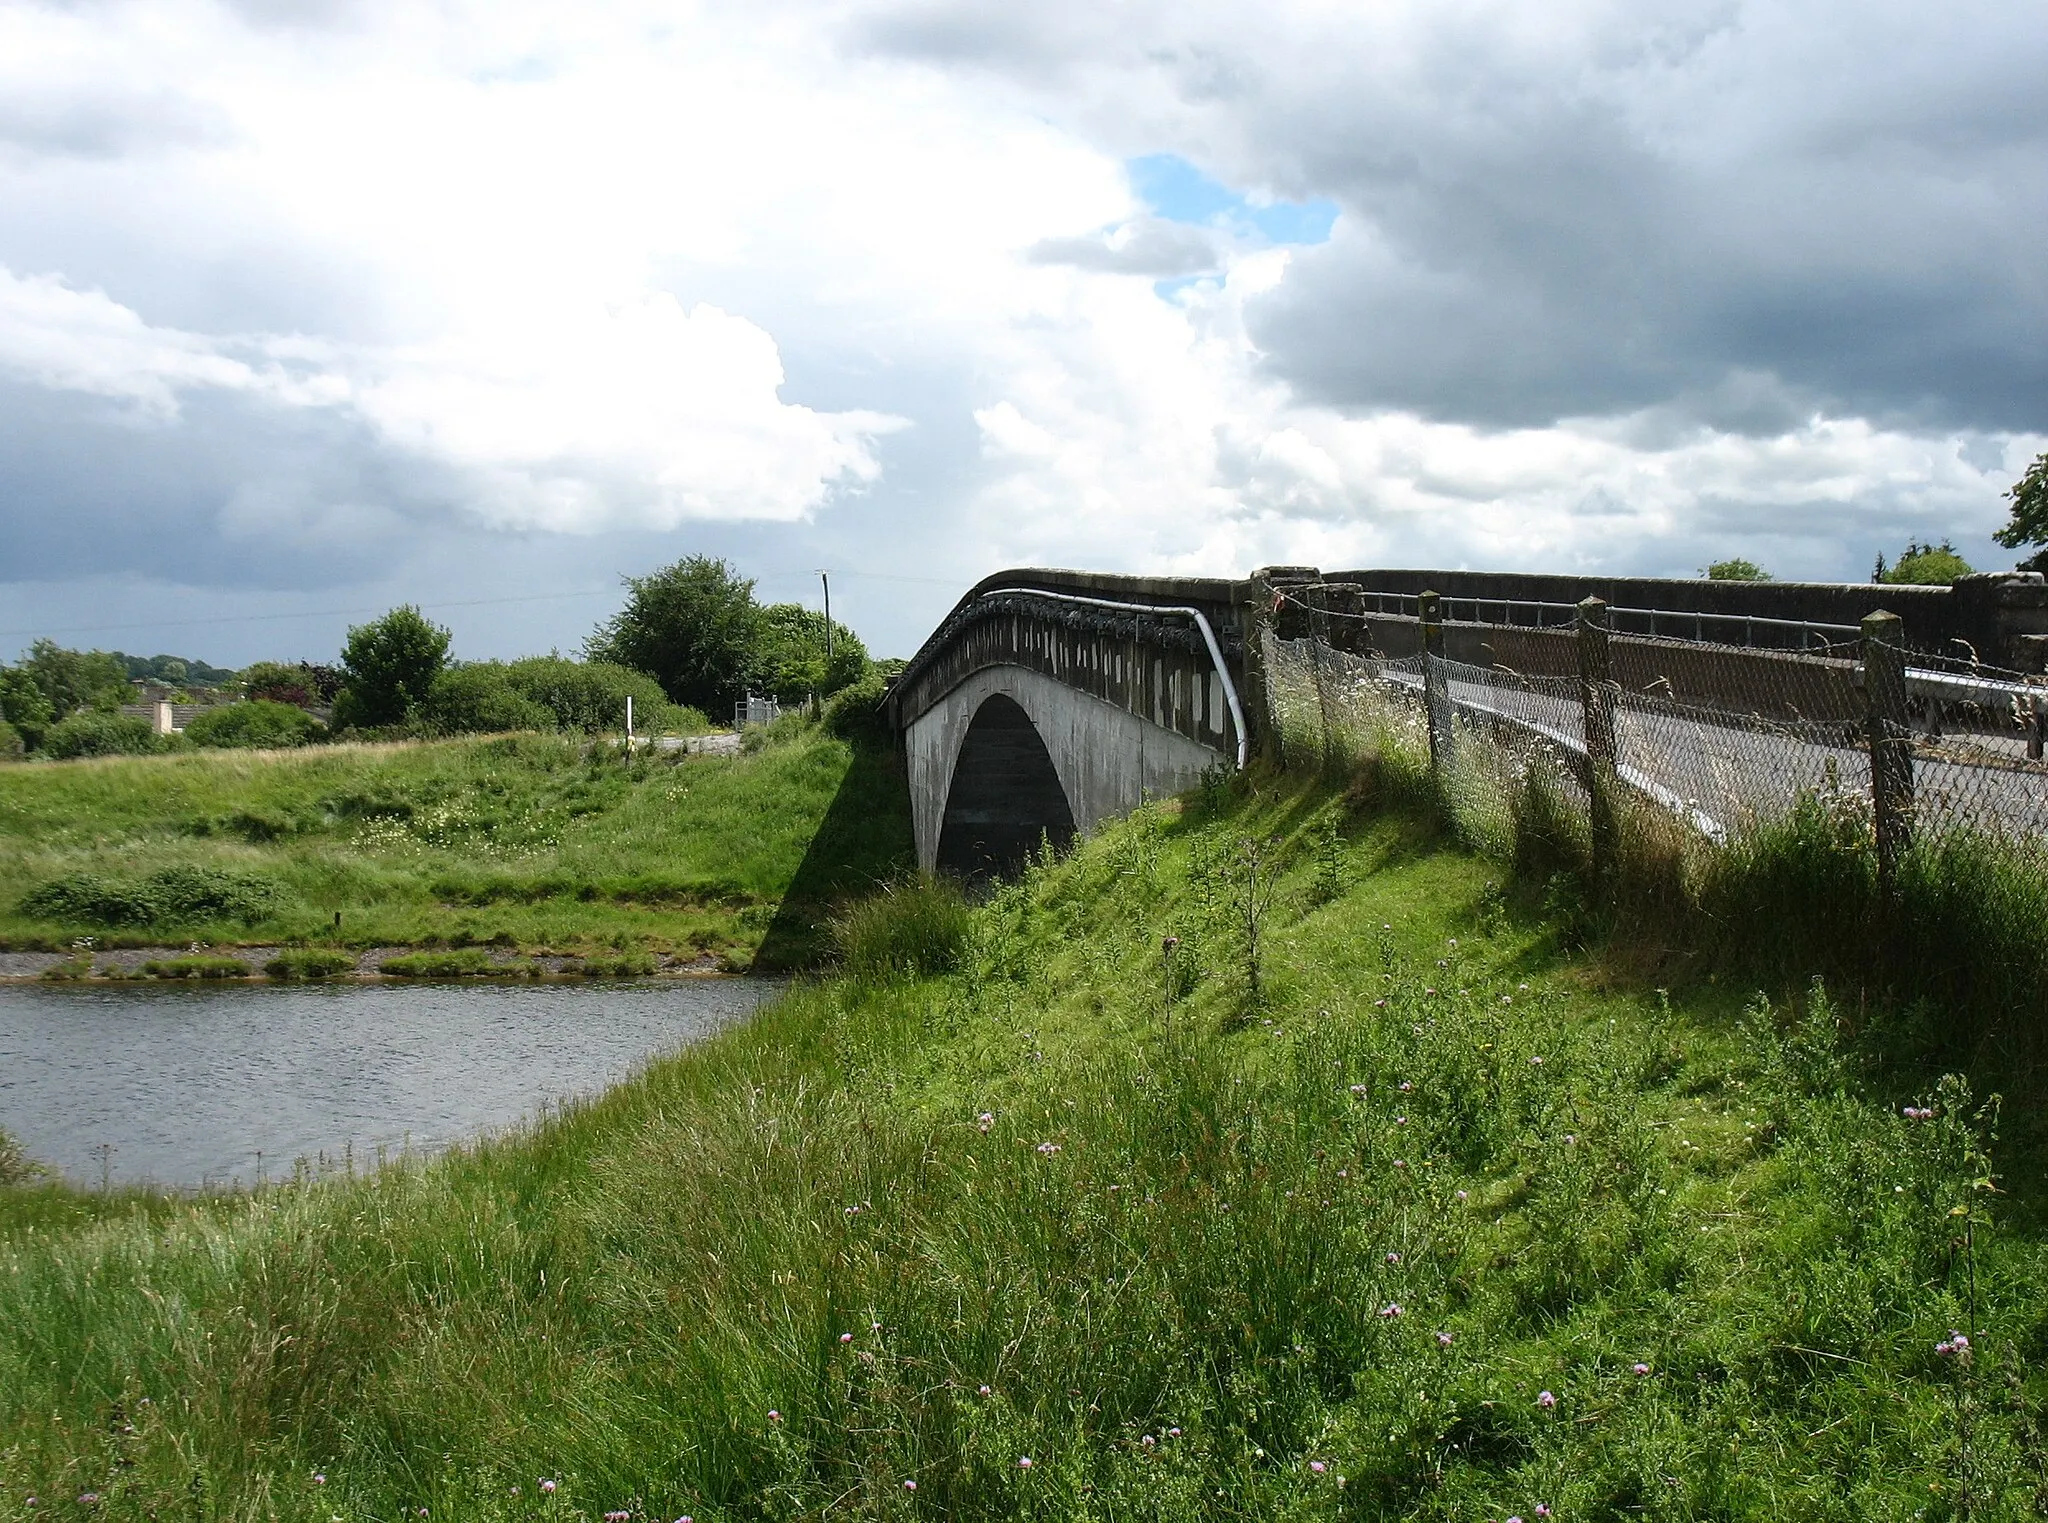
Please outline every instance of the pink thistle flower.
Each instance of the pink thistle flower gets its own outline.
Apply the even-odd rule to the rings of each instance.
[[[1325,1463],[1319,1460],[1312,1460],[1309,1465],[1311,1472],[1318,1475],[1324,1474],[1327,1468]]]
[[[917,1484],[914,1479],[904,1480],[903,1487],[905,1491],[914,1493],[917,1489]]]
[[[557,1489],[557,1482],[551,1479],[543,1479],[538,1482],[539,1490],[545,1494],[553,1494]]]
[[[1446,1348],[1451,1347],[1454,1341],[1454,1335],[1448,1331],[1439,1331],[1434,1336],[1439,1347]]]
[[[1397,1303],[1390,1303],[1377,1314],[1384,1319],[1397,1319],[1404,1315],[1404,1309]]]
[[[1167,1432],[1167,1436],[1171,1438],[1179,1438],[1183,1432],[1178,1426],[1168,1428]]]
[[[989,1385],[983,1384],[978,1389],[978,1395],[985,1398],[992,1396],[992,1389]]]
[[[312,1477],[313,1484],[322,1485],[326,1484],[326,1477],[324,1473],[315,1473]]]
[[[1040,1154],[1046,1156],[1052,1156],[1063,1150],[1061,1144],[1051,1141],[1045,1141],[1038,1145],[1036,1151]]]
[[[1638,1377],[1650,1375],[1651,1371],[1651,1366],[1645,1362],[1637,1362],[1632,1367],[1633,1371]]]
[[[767,1414],[769,1423],[779,1423],[783,1421],[782,1414],[777,1409],[770,1409]]]
[[[983,1112],[978,1115],[977,1120],[978,1129],[985,1134],[991,1130],[995,1122],[995,1116],[989,1112]]]
[[[1546,1410],[1553,1409],[1557,1404],[1557,1397],[1548,1390],[1540,1392],[1536,1402],[1539,1407]]]
[[[1468,1200],[1468,1192],[1460,1188],[1455,1194],[1455,1198],[1462,1202]]]
[[[1018,1467],[1025,1470],[1032,1468],[1033,1460],[1028,1456],[1019,1458]]]
[[[1551,1510],[1547,1503],[1538,1503],[1534,1510],[1536,1516],[1546,1518],[1551,1516]]]
[[[1385,1254],[1385,1262],[1390,1265],[1398,1265],[1401,1261],[1401,1255],[1396,1251],[1390,1251]]]

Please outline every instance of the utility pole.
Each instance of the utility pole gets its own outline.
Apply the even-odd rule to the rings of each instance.
[[[830,608],[829,573],[821,568],[819,572],[823,588],[826,658],[827,666],[826,679],[829,683],[833,651],[833,641]]]

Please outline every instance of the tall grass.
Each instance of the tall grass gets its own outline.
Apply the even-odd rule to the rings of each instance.
[[[1199,810],[1155,806],[968,909],[907,885],[876,916],[881,946],[928,945],[927,924],[966,925],[947,974],[830,979],[587,1107],[428,1167],[0,1235],[0,1517],[27,1522],[26,1495],[102,1517],[546,1517],[1334,1517],[1905,1516],[1922,1510],[2015,1516],[2035,1483],[2042,1383],[2029,1361],[2048,1265],[2026,1192],[2037,1171],[1990,1163],[1991,1121],[1958,1080],[1873,1091],[1838,1005],[1810,992],[1791,1007],[1597,992],[1546,924],[1500,915],[1481,860],[1419,848],[1404,820],[1354,815],[1333,792],[1268,777],[1215,791]],[[1246,838],[1270,843],[1282,875],[1266,929],[1264,1015],[1243,1024],[1231,892],[1213,873]],[[1195,976],[1164,988],[1163,938]]]
[[[636,754],[556,736],[529,735],[402,745],[341,745],[281,753],[205,753],[20,767],[0,771],[0,946],[62,948],[84,934],[108,944],[309,942],[351,946],[509,943],[571,951],[618,941],[653,952],[714,953],[744,965],[776,917],[829,813],[842,822],[833,839],[841,876],[806,913],[820,919],[847,884],[887,878],[909,859],[908,807],[899,773],[815,725],[797,727],[757,755],[739,758]],[[249,888],[237,894],[164,889],[193,884]]]

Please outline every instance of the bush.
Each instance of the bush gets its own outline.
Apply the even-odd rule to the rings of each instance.
[[[671,699],[706,712],[726,713],[745,693],[755,671],[761,628],[760,612],[753,599],[753,581],[741,577],[723,560],[695,555],[644,578],[627,578],[627,606],[593,633],[585,650],[592,661],[613,662],[654,676]]]
[[[0,1130],[0,1187],[16,1187],[38,1183],[48,1177],[49,1171],[29,1157],[18,1140],[4,1130]]]
[[[547,708],[526,698],[510,684],[505,667],[498,663],[481,663],[445,670],[435,679],[421,715],[432,728],[447,733],[499,733],[555,729],[555,717]]]
[[[11,724],[4,720],[0,720],[0,762],[22,758],[25,751],[25,742],[20,732]]]
[[[852,740],[879,736],[881,727],[880,706],[887,693],[887,685],[881,673],[872,671],[860,681],[835,693],[823,706],[822,722],[827,731],[844,739]]]
[[[19,912],[24,916],[72,925],[143,926],[225,919],[254,920],[278,898],[278,883],[268,877],[203,867],[171,867],[132,883],[113,882],[88,873],[72,874],[38,886],[20,899]]]
[[[99,756],[148,754],[176,748],[179,743],[171,737],[157,736],[148,721],[134,716],[83,711],[58,722],[45,733],[41,750],[53,759],[73,759]]]
[[[890,886],[851,907],[833,922],[834,941],[847,973],[859,981],[875,982],[947,972],[959,967],[971,927],[971,912],[959,885],[947,878],[923,877]]]
[[[250,966],[241,959],[223,956],[193,955],[165,960],[151,960],[144,963],[143,972],[153,977],[175,979],[202,979],[209,980],[248,977]]]
[[[199,746],[253,748],[284,748],[304,745],[323,736],[326,729],[315,718],[290,704],[265,698],[216,706],[195,717],[184,732],[187,740]]]
[[[264,964],[264,972],[277,980],[316,980],[352,973],[357,963],[353,955],[328,949],[287,949]]]
[[[389,975],[407,978],[447,978],[475,976],[498,972],[488,951],[477,948],[465,948],[446,951],[416,952],[388,958],[381,965],[381,971]]]
[[[381,618],[349,630],[342,658],[347,682],[336,697],[335,727],[379,727],[404,724],[425,701],[444,665],[451,636],[449,630],[426,620],[417,608],[409,605],[394,609]]]
[[[702,733],[710,727],[702,711],[670,702],[660,683],[645,673],[607,661],[576,661],[556,656],[528,658],[510,663],[504,668],[508,682],[520,695],[550,712],[560,729],[585,733],[620,732],[624,727],[626,697],[633,697],[636,731],[645,734],[668,733],[687,734]]]

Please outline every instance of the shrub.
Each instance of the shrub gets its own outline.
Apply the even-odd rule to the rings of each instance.
[[[525,658],[503,668],[508,682],[518,694],[548,711],[559,729],[588,733],[618,732],[624,729],[626,698],[633,697],[636,730],[641,733],[703,733],[710,725],[698,709],[672,703],[658,682],[645,673],[601,659],[581,662],[555,656]]]
[[[0,1187],[16,1187],[38,1183],[47,1177],[50,1171],[29,1157],[18,1140],[0,1128]]]
[[[497,971],[488,952],[477,947],[450,950],[415,952],[386,959],[381,965],[382,973],[405,978],[447,978],[477,976]]]
[[[555,729],[555,716],[548,709],[526,697],[514,688],[503,665],[495,662],[467,665],[443,671],[435,679],[421,714],[430,727],[446,733],[498,733]]]
[[[278,883],[263,875],[238,873],[214,868],[182,866],[168,868],[132,883],[113,882],[88,873],[77,873],[46,882],[22,897],[18,910],[25,916],[68,924],[89,924],[98,926],[153,925],[223,919],[254,920],[278,898]]]
[[[25,743],[21,733],[15,726],[0,718],[0,761],[19,759],[25,753]]]
[[[846,971],[857,980],[871,982],[949,972],[960,965],[971,927],[971,912],[960,887],[950,879],[926,876],[888,886],[879,893],[852,906],[833,922],[834,941]]]
[[[288,949],[266,962],[264,972],[275,980],[316,980],[352,973],[357,963],[351,954],[329,949]]]
[[[253,748],[279,748],[301,746],[324,735],[324,727],[310,715],[291,704],[265,699],[216,706],[195,717],[185,730],[186,739],[199,746]]]
[[[42,751],[56,760],[115,755],[140,755],[175,748],[177,741],[156,735],[148,721],[134,716],[82,711],[52,726],[44,735]]]
[[[592,660],[614,662],[654,676],[672,700],[710,712],[726,713],[745,693],[758,663],[761,616],[753,598],[753,581],[740,577],[726,561],[700,555],[687,558],[646,577],[625,579],[629,592],[625,608],[593,632],[585,650]]]
[[[835,693],[824,705],[822,721],[828,732],[848,740],[879,736],[881,722],[880,707],[888,689],[881,672],[871,672],[862,680]]]
[[[427,620],[415,606],[396,608],[381,618],[349,629],[343,656],[346,684],[336,697],[335,726],[374,727],[404,724],[425,701],[446,660],[450,631]]]
[[[207,980],[248,977],[250,970],[248,963],[238,958],[223,956],[192,955],[170,959],[146,961],[143,966],[144,973],[158,978]]]

